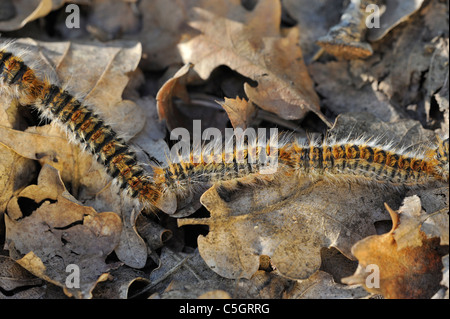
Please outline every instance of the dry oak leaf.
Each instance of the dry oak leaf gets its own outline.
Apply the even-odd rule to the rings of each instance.
[[[85,196],[88,197],[102,190],[109,180],[108,176],[103,168],[97,163],[92,158],[89,154],[81,151],[79,147],[68,142],[65,133],[55,126],[49,125],[44,126],[30,127],[25,131],[16,130],[2,126],[0,126],[0,142],[12,150],[23,158],[34,160],[38,161],[42,166],[46,164],[50,165],[60,171],[63,182],[70,186],[72,193],[78,200],[82,201]]]
[[[193,219],[178,219],[178,225],[204,224],[209,226],[209,234],[198,238],[199,251],[208,266],[221,276],[228,278],[249,278],[258,270],[261,255],[269,256],[272,264],[282,276],[293,279],[306,279],[317,271],[321,264],[321,247],[335,247],[348,258],[353,259],[350,250],[352,245],[370,234],[375,234],[374,221],[386,219],[382,207],[385,200],[392,202],[396,197],[395,192],[388,194],[380,188],[363,185],[350,187],[346,186],[339,187],[325,182],[312,183],[289,176],[287,178],[275,179],[259,187],[247,186],[227,189],[225,184],[215,185],[202,195],[201,202],[211,213],[211,218]]]
[[[442,278],[442,256],[439,251],[439,237],[428,237],[420,228],[420,223],[411,222],[411,216],[405,216],[405,210],[412,207],[408,202],[402,206],[400,212],[394,212],[386,203],[386,208],[390,213],[393,225],[389,233],[367,237],[355,244],[352,248],[352,252],[359,262],[358,268],[352,276],[342,279],[342,283],[353,284],[362,284],[367,291],[383,295],[387,299],[431,298],[439,289],[439,284]],[[413,242],[411,245],[406,245],[405,240]],[[405,239],[405,234],[410,231],[409,237]],[[398,229],[402,236],[398,236]],[[412,216],[417,215],[413,211]],[[372,278],[367,277],[372,274]]]
[[[57,170],[48,165],[44,165],[38,177],[38,184],[29,186],[9,201],[5,217],[6,237],[6,245],[12,257],[23,267],[35,275],[52,283],[64,288],[64,292],[69,296],[74,296],[78,298],[89,298],[93,289],[99,280],[104,280],[107,276],[107,272],[118,265],[105,263],[105,259],[115,248],[119,243],[122,226],[121,219],[117,214],[110,212],[98,213],[92,208],[80,205],[66,190]],[[66,283],[68,273],[66,268],[70,263],[79,268],[79,287],[69,287]]]
[[[304,62],[301,50],[298,44],[299,32],[297,28],[290,29],[285,37],[281,36],[280,28],[281,10],[281,3],[276,0],[261,0],[252,11],[248,12],[238,3],[228,11],[219,15],[198,7],[192,9],[193,17],[190,25],[202,33],[188,41],[179,45],[179,49],[184,62],[194,62],[194,70],[204,79],[208,78],[213,69],[224,64],[239,73],[258,82],[257,87],[253,87],[246,83],[244,87],[247,97],[261,108],[274,113],[285,119],[293,120],[303,118],[307,112],[311,111],[317,114],[326,124],[330,124],[319,110],[319,99],[314,90],[314,86]]]
[[[432,238],[436,237],[440,238],[440,245],[449,245],[449,224],[448,207],[432,213],[428,214],[422,209],[422,204],[420,199],[417,195],[406,197],[398,212],[400,219],[400,224],[393,232],[393,236],[398,246],[398,250],[408,246],[422,246],[422,239],[419,232],[424,232],[427,238]]]
[[[0,141],[20,155],[19,159],[27,158],[37,160],[42,166],[50,165],[60,171],[63,182],[70,187],[73,196],[85,205],[90,206],[99,211],[113,211],[119,213],[122,217],[124,225],[121,234],[120,244],[116,247],[115,252],[120,260],[130,267],[141,268],[145,265],[147,258],[147,247],[143,240],[137,233],[134,227],[135,213],[131,204],[118,195],[116,187],[112,186],[111,181],[104,168],[87,153],[81,151],[78,146],[68,143],[64,132],[52,125],[36,127],[30,127],[24,132],[0,126]]]
[[[97,285],[93,295],[95,299],[122,299],[133,298],[130,294],[133,290],[132,285],[141,286],[147,285],[150,283],[145,272],[135,269],[124,266],[111,270],[110,275],[113,279],[105,281]]]

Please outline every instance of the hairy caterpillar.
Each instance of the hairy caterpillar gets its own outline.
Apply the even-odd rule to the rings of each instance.
[[[266,179],[260,172],[265,163],[258,159],[260,155],[270,156],[270,147],[251,146],[246,150],[233,149],[228,153],[216,154],[218,160],[212,161],[208,150],[201,150],[200,161],[195,161],[193,153],[186,159],[171,163],[166,167],[153,167],[153,174],[148,173],[137,160],[134,152],[104,121],[79,99],[47,79],[41,79],[32,67],[25,64],[20,53],[14,54],[14,48],[8,44],[0,49],[0,92],[12,95],[22,103],[34,106],[42,115],[58,125],[66,131],[71,139],[78,143],[95,156],[98,161],[105,167],[108,173],[129,196],[137,199],[147,207],[156,207],[166,191],[184,195],[195,189],[197,184],[209,184],[217,182],[234,180],[251,183],[255,179]],[[326,139],[322,142],[312,142],[308,144],[285,140],[278,146],[275,154],[278,164],[276,174],[292,174],[313,179],[324,179],[332,181],[359,181],[367,183],[373,182],[396,186],[401,185],[412,186],[437,181],[448,181],[448,161],[449,145],[448,139],[439,141],[439,145],[424,152],[408,153],[367,139],[338,141]]]
[[[375,183],[384,185],[399,186],[417,186],[435,182],[448,182],[448,173],[449,139],[440,140],[439,145],[432,149],[426,151],[407,152],[403,149],[396,149],[390,146],[373,140],[361,138],[357,140],[334,141],[333,139],[326,139],[322,142],[312,141],[308,144],[297,141],[284,141],[279,146],[276,154],[278,162],[277,174],[296,175],[302,178],[308,178],[314,180],[323,179],[333,182]],[[211,183],[236,179],[245,183],[252,182],[252,178],[264,180],[264,176],[259,173],[264,164],[257,160],[249,161],[248,155],[252,150],[257,156],[261,153],[269,154],[268,149],[250,146],[239,163],[236,149],[229,154],[222,154],[223,158],[228,155],[233,159],[230,163],[222,162],[213,163],[209,160],[203,160],[199,163],[194,163],[192,153],[188,160],[170,164],[165,168],[157,168],[158,184],[163,185],[166,190],[180,192],[194,188],[196,183]]]
[[[116,133],[96,114],[81,101],[65,90],[45,79],[40,79],[32,67],[27,66],[19,54],[13,54],[9,43],[0,50],[0,84],[2,91],[11,94],[23,104],[34,106],[44,118],[48,118],[66,131],[71,139],[77,142],[96,157],[99,162],[104,165],[109,175],[117,181],[121,189],[125,190],[132,198],[137,198],[143,203],[150,205],[155,205],[160,196],[160,191],[154,183],[152,178],[136,160],[136,155],[122,139],[118,138]]]
[[[371,182],[383,183],[395,186],[403,185],[408,186],[422,185],[436,181],[448,181],[448,163],[449,143],[448,139],[441,140],[438,147],[424,152],[407,152],[402,149],[396,149],[388,145],[378,144],[376,140],[370,141],[362,139],[350,141],[340,141],[326,140],[322,143],[312,143],[308,145],[302,145],[295,142],[290,146],[288,164],[301,176],[307,175],[311,178],[324,178],[330,180],[340,180],[359,181],[364,183]]]

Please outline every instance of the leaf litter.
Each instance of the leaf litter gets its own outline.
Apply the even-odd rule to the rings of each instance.
[[[123,298],[148,296],[160,298],[365,298],[374,294],[390,298],[448,298],[448,187],[387,191],[383,188],[354,185],[337,186],[321,182],[312,183],[294,178],[230,190],[224,184],[207,185],[191,198],[166,198],[167,214],[158,211],[158,218],[145,218],[146,212],[137,211],[114,190],[104,169],[76,146],[68,144],[64,133],[52,126],[38,121],[34,113],[1,95],[0,124],[0,206],[5,228],[0,227],[1,258],[7,272],[0,281],[1,297],[38,298],[53,295],[41,282],[59,286],[66,295],[81,298]],[[95,21],[92,28],[81,27],[77,34],[83,41],[73,41],[66,27],[56,24],[53,28],[68,38],[65,42],[44,42],[26,32],[17,45],[29,47],[40,63],[41,72],[66,83],[69,90],[80,93],[96,111],[134,147],[140,161],[166,163],[168,131],[201,117],[208,126],[243,128],[277,124],[306,138],[305,131],[321,133],[330,128],[329,134],[343,137],[382,136],[406,147],[419,148],[435,140],[435,135],[448,133],[448,32],[443,30],[442,3],[417,1],[406,10],[386,11],[390,24],[366,35],[374,54],[365,60],[338,61],[326,54],[317,55],[317,40],[339,21],[344,5],[339,1],[319,1],[316,5],[266,0],[249,7],[238,1],[179,1],[173,0],[122,4],[124,15],[102,0],[88,5],[96,9],[87,13],[86,20]],[[364,267],[374,261],[381,267],[400,264],[404,267],[390,268],[379,289],[374,290],[366,286]],[[68,289],[65,283],[67,262],[82,265],[87,269],[80,289]],[[18,29],[36,18],[20,11],[14,21],[0,23],[0,31]],[[390,221],[390,216],[399,216],[400,223],[384,234],[379,233],[381,223]],[[183,70],[182,65],[189,65],[189,72],[161,77],[162,71]],[[19,288],[22,280],[32,286],[27,295]],[[55,4],[54,14],[64,14],[64,9]],[[178,18],[160,19],[168,12]],[[387,1],[386,8],[395,7],[395,1]],[[415,257],[424,267],[410,263]],[[404,277],[415,285],[404,286]],[[205,99],[196,101],[199,91]],[[340,274],[332,268],[346,268]],[[89,37],[107,41],[102,44]]]

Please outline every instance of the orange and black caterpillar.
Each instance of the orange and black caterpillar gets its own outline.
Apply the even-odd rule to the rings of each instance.
[[[312,143],[308,145],[302,145],[295,142],[290,145],[290,150],[286,151],[288,155],[285,161],[287,165],[293,168],[297,174],[315,179],[322,178],[332,181],[353,181],[367,183],[381,183],[396,186],[415,186],[437,181],[448,181],[448,166],[449,140],[440,140],[438,147],[424,152],[407,152],[402,149],[396,149],[388,145],[362,138],[358,140],[346,140],[340,141],[326,140],[321,143]]]
[[[19,99],[22,104],[32,105],[46,118],[57,124],[66,131],[73,140],[77,142],[94,155],[100,163],[104,165],[109,175],[117,181],[120,187],[126,191],[132,198],[137,198],[143,203],[154,205],[160,196],[160,191],[152,181],[152,177],[146,173],[142,166],[137,162],[135,154],[125,142],[117,136],[116,132],[101,119],[81,101],[65,90],[45,79],[40,79],[32,68],[26,65],[19,56],[7,51],[8,44],[4,49],[0,49],[0,88],[4,91]]]
[[[312,141],[306,145],[295,140],[287,141],[285,138],[276,150],[277,164],[276,175],[289,177],[293,175],[314,180],[323,179],[331,182],[372,183],[396,187],[401,186],[406,186],[410,187],[424,185],[435,182],[448,182],[448,176],[449,139],[439,140],[439,146],[426,151],[407,152],[403,149],[397,149],[385,143],[379,143],[375,140],[362,138],[357,140],[348,140],[336,141],[332,139],[326,139],[320,142]],[[181,193],[188,192],[195,189],[197,184],[212,184],[217,182],[234,180],[247,184],[257,180],[266,181],[265,175],[260,174],[260,168],[264,168],[266,163],[258,161],[260,154],[269,155],[269,148],[257,147],[250,147],[241,154],[240,161],[236,148],[228,154],[222,153],[223,160],[227,157],[233,160],[212,163],[207,154],[202,154],[202,159],[199,163],[194,162],[192,153],[188,159],[169,164],[167,168],[156,168],[157,183],[166,191]],[[257,156],[250,161],[248,155],[252,152]]]
[[[198,185],[200,187],[224,181],[233,181],[246,184],[251,184],[257,180],[264,181],[268,175],[272,175],[272,169],[276,169],[276,173],[282,173],[284,166],[282,165],[269,166],[277,163],[280,151],[277,147],[274,151],[269,142],[264,146],[248,145],[248,144],[240,146],[233,142],[233,147],[228,150],[223,150],[218,154],[211,153],[208,147],[203,148],[198,152],[191,152],[188,158],[178,158],[176,162],[171,162],[165,167],[154,167],[155,177],[155,181],[164,192],[173,192],[182,196],[196,191]],[[265,145],[267,141],[263,141]]]

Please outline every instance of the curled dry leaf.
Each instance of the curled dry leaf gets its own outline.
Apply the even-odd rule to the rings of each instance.
[[[393,226],[389,233],[367,237],[355,244],[352,248],[352,252],[359,262],[358,268],[354,275],[343,279],[344,284],[362,284],[369,292],[381,294],[386,298],[430,298],[438,291],[440,282],[442,278],[442,263],[438,237],[428,237],[420,228],[420,223],[415,222],[420,215],[420,201],[416,198],[408,198],[397,213],[385,205],[391,216]],[[376,277],[367,278],[373,273]],[[448,220],[447,222],[447,233],[448,231]]]
[[[64,288],[65,293],[69,296],[75,296],[79,298],[90,298],[92,290],[98,281],[106,278],[105,274],[117,265],[105,263],[105,259],[114,249],[118,245],[122,226],[120,218],[117,214],[111,212],[97,213],[92,208],[80,205],[75,200],[66,190],[56,169],[45,164],[39,175],[37,185],[28,186],[8,203],[7,212],[5,216],[6,236],[6,243],[7,247],[20,265],[35,275]],[[69,287],[66,281],[68,274],[66,267],[71,264],[79,269],[79,287]]]
[[[162,248],[167,241],[171,239],[173,234],[171,230],[165,228],[158,223],[152,220],[146,218],[141,215],[139,215],[136,222],[136,227],[138,232],[146,241],[147,246],[153,251]]]
[[[156,97],[157,103],[157,111],[160,120],[165,120],[166,125],[171,134],[171,139],[177,140],[181,135],[184,140],[188,139],[195,134],[202,134],[196,130],[197,128],[194,121],[199,121],[202,130],[213,127],[223,131],[226,126],[227,117],[225,113],[217,108],[211,108],[203,106],[203,102],[209,103],[208,97],[193,99],[189,96],[185,86],[189,70],[194,66],[190,62],[182,67],[169,79],[164,83],[158,92]],[[174,202],[161,209],[167,213],[172,214],[174,209],[170,208],[171,206],[176,207]],[[180,128],[187,130],[190,135],[186,137],[183,132],[178,135]],[[168,150],[166,156],[170,154]]]
[[[240,128],[244,130],[250,126],[252,120],[255,116],[256,108],[252,102],[247,100],[243,98],[236,97],[236,99],[225,98],[224,102],[218,103],[223,107],[227,113],[233,127],[234,128]]]
[[[204,79],[208,78],[213,69],[224,64],[239,73],[258,82],[257,87],[253,87],[245,83],[244,88],[248,98],[260,107],[276,114],[285,119],[302,119],[309,110],[316,113],[325,123],[329,124],[327,119],[322,115],[319,109],[319,100],[314,90],[313,83],[308,74],[298,42],[298,29],[292,28],[285,37],[280,36],[279,23],[281,16],[281,6],[278,1],[270,0],[259,1],[252,12],[246,12],[244,8],[238,5],[230,8],[230,12],[224,12],[219,15],[201,8],[193,8],[194,17],[190,25],[202,33],[179,46],[183,61],[195,63],[194,69]],[[261,19],[268,22],[260,23]]]
[[[94,298],[99,299],[126,299],[132,296],[133,292],[132,286],[135,285],[142,286],[147,285],[150,283],[145,272],[124,266],[117,269],[111,270],[109,274],[112,280],[107,280],[100,283],[96,286],[93,292]]]
[[[177,127],[186,127],[186,125],[182,122],[190,120],[184,117],[173,103],[173,98],[178,97],[182,99],[187,103],[189,103],[189,98],[185,84],[185,77],[189,71],[193,66],[190,62],[181,68],[168,80],[162,85],[158,92],[156,97],[157,105],[156,104],[158,115],[160,120],[165,120],[167,126],[170,131]]]
[[[27,24],[27,23],[45,16],[52,10],[52,0],[33,0],[29,1],[17,1],[13,2],[7,1],[2,1],[0,8],[1,14],[5,15],[0,23],[0,31],[12,31],[17,30],[21,28]],[[11,5],[6,5],[9,3]]]

